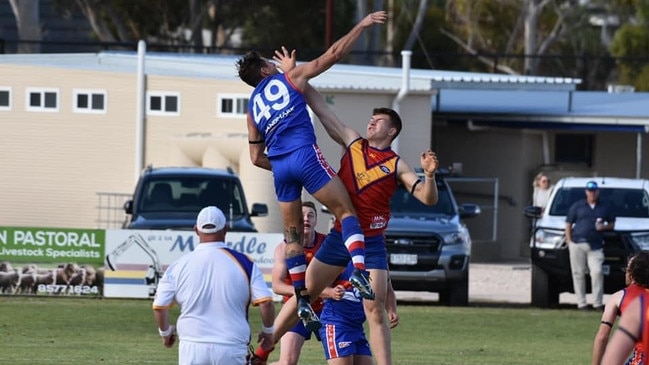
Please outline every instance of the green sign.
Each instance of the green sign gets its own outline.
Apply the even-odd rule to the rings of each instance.
[[[5,260],[13,262],[40,262],[45,263],[76,262],[104,264],[105,230],[96,230],[52,228],[6,227],[0,227],[0,260]]]
[[[105,239],[105,230],[96,230],[53,228],[9,227],[0,227],[0,291],[1,295],[21,294],[26,295],[67,295],[96,297],[103,295]]]

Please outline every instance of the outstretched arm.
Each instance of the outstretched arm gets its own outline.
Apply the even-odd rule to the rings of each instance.
[[[288,76],[295,85],[302,91],[305,85],[308,80],[324,72],[350,52],[353,45],[365,29],[375,24],[383,24],[387,18],[387,12],[383,11],[378,11],[368,15],[359,22],[351,31],[331,45],[327,51],[319,57],[307,63],[298,66],[288,72]]]
[[[333,111],[329,107],[321,94],[314,89],[311,85],[307,83],[304,91],[304,95],[309,105],[317,116],[323,126],[331,138],[345,148],[354,140],[361,136],[356,131],[343,124]]]
[[[402,159],[399,160],[397,168],[398,174],[398,178],[405,188],[409,190],[413,196],[426,205],[433,205],[437,204],[438,196],[437,184],[435,178],[435,173],[438,167],[438,162],[436,154],[429,149],[421,154],[421,166],[424,171],[424,177],[423,182],[409,165]]]

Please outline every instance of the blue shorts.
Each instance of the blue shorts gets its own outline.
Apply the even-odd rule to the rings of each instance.
[[[362,355],[371,356],[370,346],[363,331],[363,327],[355,327],[345,326],[338,324],[326,324],[319,329],[326,359],[346,357],[356,355]]]
[[[306,340],[310,340],[312,331],[306,329],[302,321],[299,321],[295,326],[291,328],[288,332],[292,332],[297,334],[301,336]],[[317,313],[319,317],[319,315],[321,314]]]
[[[332,229],[322,243],[320,249],[317,250],[315,256],[319,261],[332,266],[346,267],[351,258],[349,252],[344,244],[341,232]],[[383,235],[377,235],[379,236],[365,237],[365,265],[367,269],[375,269],[388,270],[387,257],[387,252]]]
[[[315,193],[332,180],[336,173],[328,164],[317,145],[307,145],[289,153],[283,155],[272,157],[270,161],[273,173],[275,190],[277,198],[280,202],[291,202],[301,198],[302,188],[304,188],[311,194]]]

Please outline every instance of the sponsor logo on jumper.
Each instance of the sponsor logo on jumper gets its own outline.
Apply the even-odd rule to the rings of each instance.
[[[370,225],[370,229],[379,229],[384,228],[387,224],[387,220],[385,216],[381,215],[378,215],[373,217],[371,222]]]
[[[357,172],[356,175],[356,180],[357,180],[359,185],[362,186],[363,186],[371,182],[371,179],[368,173],[364,171],[360,172]]]
[[[268,124],[265,130],[265,135],[267,135],[276,127],[279,122],[291,114],[295,107],[296,106],[292,106],[291,108],[285,110],[277,116],[271,121]]]

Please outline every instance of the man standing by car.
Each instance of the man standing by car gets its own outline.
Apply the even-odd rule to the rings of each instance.
[[[615,217],[610,206],[599,200],[599,192],[597,183],[593,180],[586,183],[586,198],[576,202],[571,206],[566,217],[566,226],[565,230],[566,240],[568,244],[574,291],[577,298],[577,307],[581,310],[587,310],[585,275],[588,271],[591,278],[591,286],[594,297],[593,308],[601,311],[603,307],[603,269],[604,255],[603,248],[604,240],[603,231],[615,229]]]

